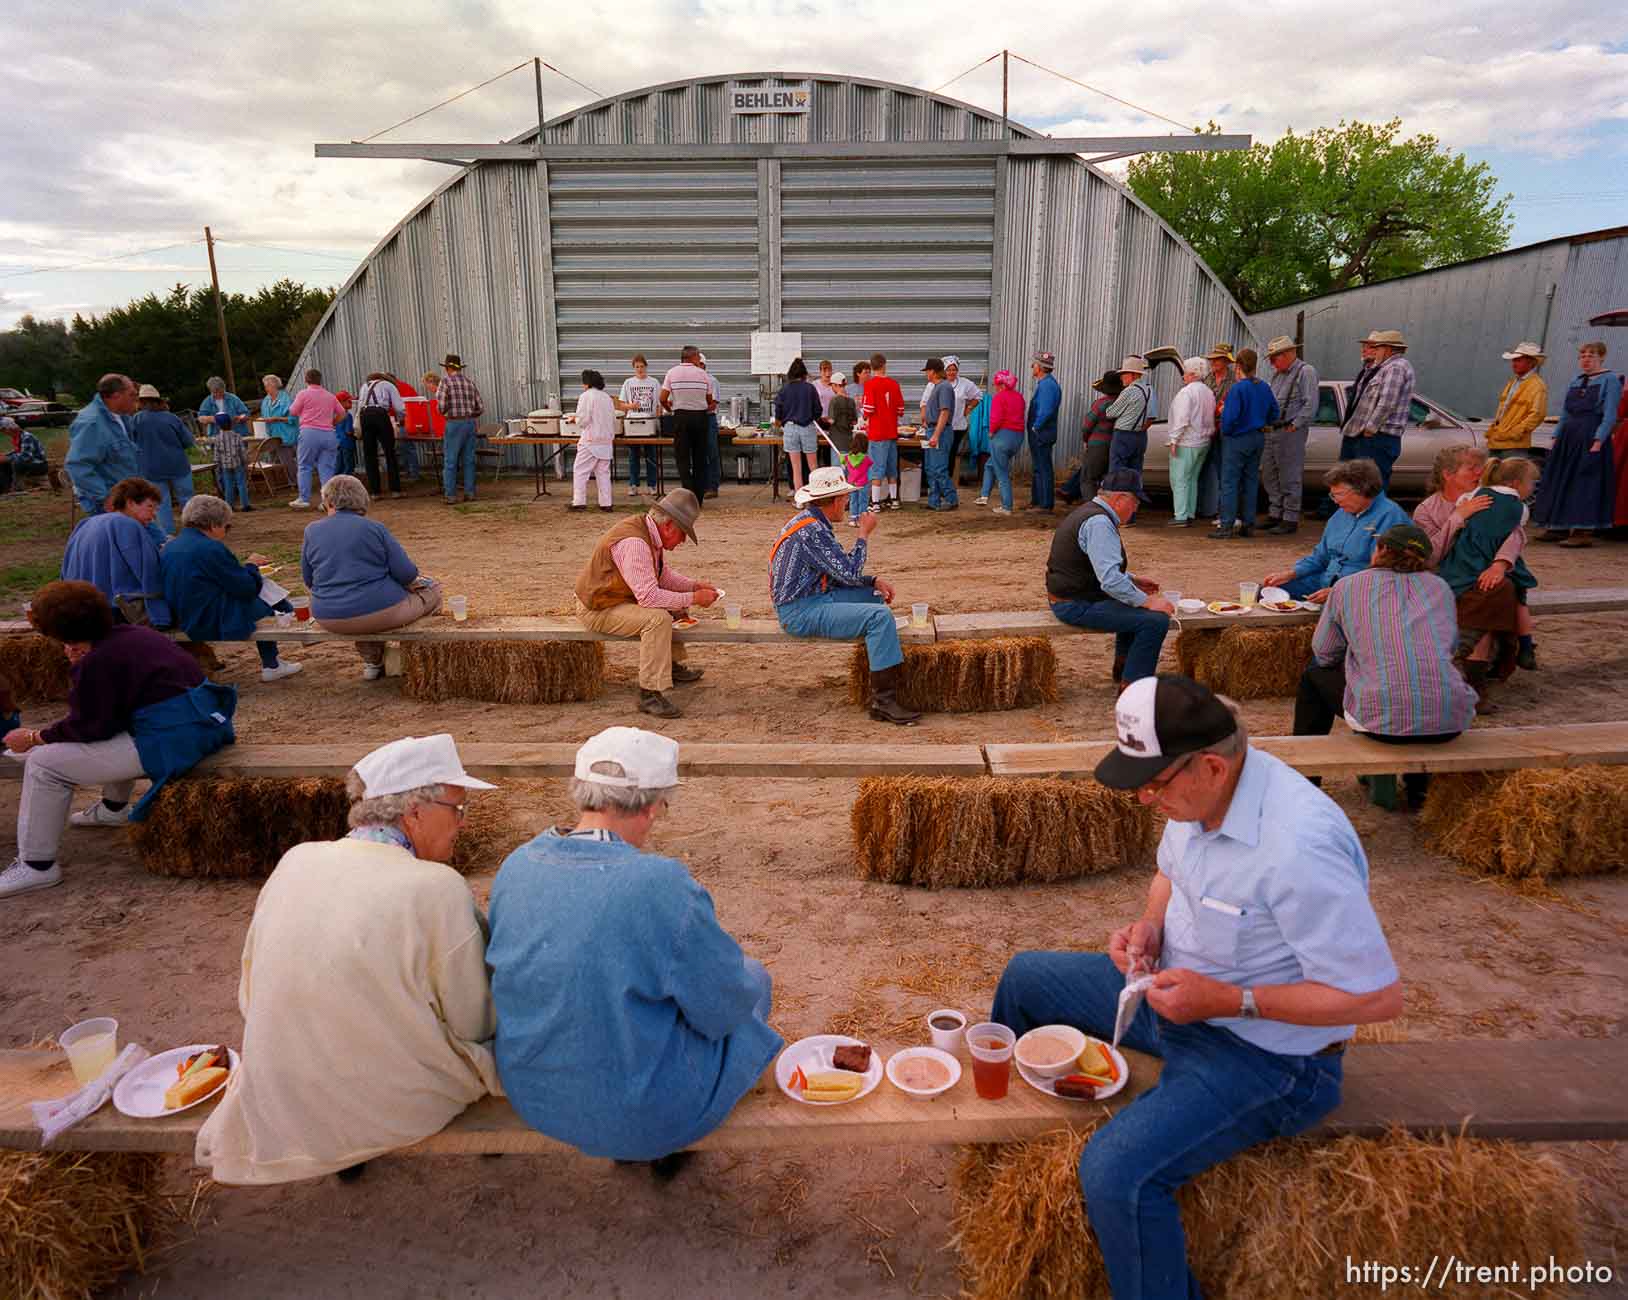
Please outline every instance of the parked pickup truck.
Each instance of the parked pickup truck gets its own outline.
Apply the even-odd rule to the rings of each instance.
[[[74,414],[70,409],[58,402],[33,396],[11,387],[0,386],[0,415],[8,416],[24,427],[69,423]]]

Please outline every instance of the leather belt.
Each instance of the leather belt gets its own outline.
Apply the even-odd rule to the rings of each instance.
[[[1332,1043],[1315,1053],[1314,1056],[1319,1057],[1323,1057],[1338,1056],[1343,1054],[1345,1049],[1346,1044],[1343,1040],[1338,1042]]]

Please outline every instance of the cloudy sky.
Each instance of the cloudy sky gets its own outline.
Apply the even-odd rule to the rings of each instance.
[[[1628,43],[1608,4],[1558,0],[1542,5],[1437,0],[1356,10],[1342,2],[1176,4],[1147,0],[1133,6],[1081,3],[787,3],[782,0],[573,0],[569,5],[477,0],[248,4],[233,0],[149,0],[137,5],[80,0],[68,24],[62,0],[0,0],[5,76],[0,117],[0,329],[27,311],[46,318],[98,311],[177,282],[208,283],[201,227],[213,226],[224,287],[247,291],[284,275],[316,284],[340,284],[372,245],[450,171],[436,164],[314,159],[313,141],[361,139],[535,54],[604,95],[695,75],[775,69],[854,74],[936,89],[1002,46],[1181,122],[1208,122],[1264,140],[1348,119],[1390,118],[1489,163],[1514,201],[1514,245],[1628,222]],[[1166,131],[1168,126],[1055,77],[1014,63],[1012,117],[1054,135]],[[389,141],[498,139],[522,131],[535,116],[529,69],[382,137]],[[999,106],[998,61],[954,82],[945,93],[982,106]],[[549,72],[543,89],[550,117],[597,97]]]

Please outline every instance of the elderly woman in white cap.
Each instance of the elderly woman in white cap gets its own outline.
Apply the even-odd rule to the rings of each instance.
[[[485,969],[486,927],[468,887],[449,862],[471,791],[495,788],[465,772],[451,735],[396,740],[362,758],[347,777],[351,831],[344,840],[301,843],[285,853],[257,900],[243,952],[239,1004],[245,1019],[242,1063],[230,1078],[224,1099],[199,1132],[195,1155],[219,1183],[277,1184],[337,1172],[343,1179],[358,1176],[365,1160],[431,1136],[487,1092],[501,1092],[491,1046],[496,1023]]]
[[[1197,514],[1200,474],[1211,451],[1215,430],[1215,405],[1211,389],[1205,381],[1207,363],[1203,357],[1190,357],[1183,362],[1183,386],[1172,402],[1167,428],[1169,445],[1169,471],[1173,502],[1172,527],[1192,527]]]
[[[719,1125],[774,1059],[783,1041],[767,1022],[771,1005],[771,977],[718,923],[711,897],[679,860],[643,850],[678,787],[678,742],[638,728],[612,727],[591,738],[577,751],[570,793],[580,815],[574,830],[551,829],[509,854],[493,886],[490,904],[492,935],[487,951],[498,1018],[497,1061],[514,1110],[540,1131],[596,1157],[652,1162],[658,1177],[676,1174],[684,1151]]]

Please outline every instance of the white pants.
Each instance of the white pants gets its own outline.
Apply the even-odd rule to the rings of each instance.
[[[602,507],[609,507],[613,504],[612,481],[612,459],[610,455],[601,456],[585,447],[578,447],[575,458],[573,477],[573,505],[581,506],[586,504],[587,483],[591,475],[597,480],[598,504]]]
[[[134,781],[144,775],[137,748],[127,732],[105,741],[92,743],[54,743],[36,747],[26,754],[17,832],[19,858],[30,862],[55,861],[76,786],[101,786],[103,797],[114,802],[129,801]]]

